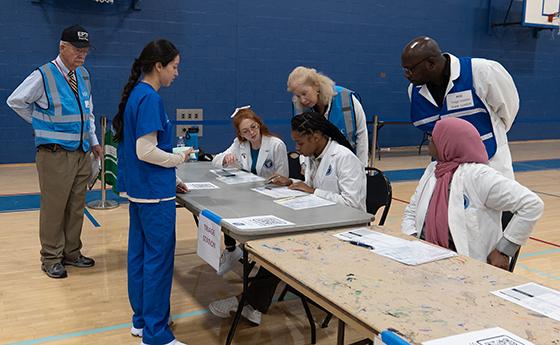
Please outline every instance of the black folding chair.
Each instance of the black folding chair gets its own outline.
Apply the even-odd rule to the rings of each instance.
[[[375,215],[380,208],[384,206],[384,209],[380,219],[377,225],[384,225],[387,216],[391,205],[392,197],[392,190],[391,183],[381,170],[374,168],[366,167],[367,184],[366,197],[366,209],[368,213]]]
[[[501,221],[502,225],[502,230],[505,230],[507,226],[511,220],[513,216],[512,212],[507,211],[502,213]],[[520,247],[511,259],[509,264],[508,269],[509,272],[513,272],[519,255],[521,247]]]

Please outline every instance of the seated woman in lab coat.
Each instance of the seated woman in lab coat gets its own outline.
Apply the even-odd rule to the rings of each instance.
[[[274,175],[270,178],[273,183],[308,192],[324,198],[365,211],[366,176],[363,164],[350,149],[350,144],[338,129],[321,115],[315,112],[299,114],[292,118],[291,125],[292,130],[291,134],[296,144],[296,148],[305,158],[305,182],[299,181],[293,181],[284,175]],[[262,313],[266,313],[271,304],[276,288],[280,280],[268,271],[261,267],[247,289],[247,304],[242,311],[242,316],[255,324],[260,324]],[[212,302],[208,308],[212,314],[225,319],[238,308],[238,301],[236,297],[231,297],[225,299]]]
[[[279,174],[270,177],[272,183],[314,194],[319,197],[365,211],[366,207],[366,177],[363,164],[350,149],[350,145],[339,129],[317,112],[306,112],[293,117],[291,124],[292,130],[292,137],[296,144],[296,149],[304,158],[302,164],[304,171],[305,181],[295,181]]]
[[[445,118],[436,123],[429,146],[430,153],[436,161],[432,162],[425,171],[409,204],[405,209],[401,229],[404,233],[414,235],[438,245],[504,269],[508,268],[510,258],[514,255],[518,248],[525,243],[533,228],[543,211],[543,202],[537,195],[517,182],[504,176],[489,166],[486,152],[478,131],[467,121],[457,118]],[[515,215],[502,233],[501,211],[510,211]]]
[[[286,146],[283,141],[276,136],[272,135],[262,120],[248,105],[235,110],[231,117],[236,133],[236,137],[230,147],[225,151],[215,156],[213,160],[213,165],[218,168],[231,167],[239,168],[265,178],[268,178],[274,174],[288,174],[288,162]],[[225,248],[220,258],[220,268],[217,274],[222,275],[230,270],[232,265],[240,259],[242,255],[242,250],[236,246],[236,241],[228,235],[224,235]]]
[[[225,151],[215,156],[213,160],[213,165],[218,168],[229,167],[236,167],[253,173],[264,178],[268,178],[274,174],[278,174],[287,175],[289,170],[286,146],[283,141],[276,136],[272,135],[260,117],[248,106],[240,108],[237,108],[232,115],[233,125],[236,131],[236,137],[230,147]]]

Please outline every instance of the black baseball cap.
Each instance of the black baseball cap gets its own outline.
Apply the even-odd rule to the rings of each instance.
[[[89,47],[90,45],[88,32],[80,25],[74,25],[64,29],[61,36],[61,41],[67,42],[73,45],[74,47],[79,48]]]

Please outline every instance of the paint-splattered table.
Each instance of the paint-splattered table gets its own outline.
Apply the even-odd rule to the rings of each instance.
[[[414,345],[424,341],[480,329],[498,326],[537,344],[560,344],[560,322],[538,314],[493,295],[491,291],[526,283],[527,279],[467,257],[461,256],[417,266],[408,266],[377,255],[363,248],[339,240],[331,235],[341,231],[330,231],[277,237],[247,242],[246,246],[254,260],[269,270],[288,284],[329,311],[339,319],[365,336],[370,338],[389,327],[395,329]],[[388,230],[377,229],[393,235],[402,236]]]

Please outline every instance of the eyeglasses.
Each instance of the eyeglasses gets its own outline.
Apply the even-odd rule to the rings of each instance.
[[[253,123],[249,128],[245,128],[240,130],[240,133],[243,135],[247,135],[258,130],[260,128],[259,124],[255,123]]]
[[[411,67],[403,67],[403,71],[408,74],[414,74],[414,70],[422,63],[428,59],[432,57],[433,56],[428,56],[418,62]]]
[[[82,55],[87,56],[89,53],[89,47],[78,48],[72,45],[72,44],[68,44],[65,46],[70,47],[74,54],[78,55]]]

